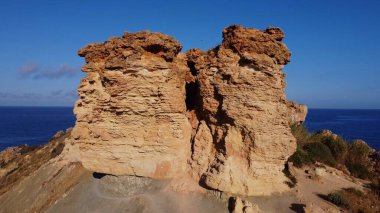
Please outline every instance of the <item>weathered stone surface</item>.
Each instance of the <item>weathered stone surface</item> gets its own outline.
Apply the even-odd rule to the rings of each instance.
[[[73,131],[74,138],[80,145],[80,152],[83,165],[87,168],[94,171],[118,175],[124,174],[160,178],[173,177],[180,173],[185,171],[188,157],[190,156],[190,141],[191,127],[185,114],[186,110],[185,99],[185,70],[183,58],[178,54],[182,47],[174,38],[159,33],[141,32],[139,33],[125,33],[122,38],[112,38],[104,43],[91,44],[79,51],[79,55],[85,58],[87,64],[81,69],[89,75],[82,80],[78,90],[80,98],[77,102],[74,110],[78,120]]]
[[[335,139],[339,138],[337,137],[339,136],[331,131],[332,130],[322,129],[324,130],[319,130],[316,134],[326,137],[331,137]]]
[[[236,26],[230,26],[223,31],[223,41],[221,45],[207,52],[196,49],[191,50],[187,52],[188,63],[192,72],[192,77],[188,83],[198,86],[192,95],[201,98],[194,103],[198,115],[197,119],[207,123],[213,139],[214,151],[210,151],[208,155],[212,162],[204,172],[201,181],[209,187],[219,190],[248,195],[261,194],[268,194],[274,191],[283,191],[287,189],[284,183],[286,179],[282,172],[286,159],[295,151],[296,143],[290,131],[288,123],[286,98],[284,90],[285,86],[284,75],[282,68],[290,59],[290,53],[286,47],[281,41],[283,34],[278,28],[273,28],[263,31]]]
[[[86,63],[82,70],[88,74],[82,81],[78,90],[80,98],[76,104],[75,111],[77,122],[73,132],[74,143],[79,144],[82,163],[89,170],[117,175],[133,175],[157,178],[175,178],[186,173],[207,187],[222,191],[247,195],[267,194],[287,190],[286,178],[282,172],[286,159],[296,150],[296,144],[289,127],[289,109],[285,95],[285,75],[282,71],[283,65],[290,61],[290,52],[282,42],[284,34],[279,28],[272,27],[263,31],[234,25],[223,29],[223,44],[206,52],[196,49],[190,50],[184,54],[180,54],[181,46],[174,38],[158,33],[145,32],[135,33],[125,33],[122,38],[112,38],[104,43],[91,44],[79,51],[79,55],[85,57]]]
[[[195,177],[199,179],[203,173],[205,171],[210,167],[211,161],[210,155],[214,155],[215,153],[212,135],[205,121],[201,121],[201,122],[196,132],[196,134],[193,140],[192,147],[192,152],[191,161],[192,171]]]
[[[0,152],[0,168],[4,165],[8,163],[10,161],[21,155],[21,153],[22,147],[20,146],[16,147],[9,147],[1,151]]]
[[[305,121],[308,110],[307,106],[305,105],[299,104],[292,101],[288,101],[287,104],[287,106],[288,120],[290,124],[301,124]]]
[[[234,213],[261,213],[261,212],[258,206],[246,200],[244,200],[239,197],[231,197],[231,205],[233,205],[229,207],[231,211],[229,212]]]

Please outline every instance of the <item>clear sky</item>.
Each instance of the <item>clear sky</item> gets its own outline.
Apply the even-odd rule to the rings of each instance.
[[[220,43],[222,29],[232,24],[238,24],[249,27],[264,29],[268,26],[278,26],[285,31],[286,37],[284,41],[292,52],[292,61],[283,69],[287,75],[287,98],[305,104],[312,108],[380,108],[380,0],[262,0],[228,1],[224,0],[210,1],[148,1],[142,0],[132,1],[67,0],[63,1],[45,0],[10,1],[0,0],[0,106],[72,106],[76,98],[76,89],[80,80],[85,75],[79,71],[85,61],[77,55],[77,50],[90,42],[102,42],[113,36],[121,36],[124,31],[134,32],[147,29],[168,34],[180,41],[184,47],[183,51],[196,47],[206,50]]]

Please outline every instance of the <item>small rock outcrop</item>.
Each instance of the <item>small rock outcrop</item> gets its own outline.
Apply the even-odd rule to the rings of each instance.
[[[231,197],[230,200],[230,212],[233,213],[261,213],[261,211],[258,206],[246,200],[244,200],[239,197]]]
[[[338,137],[339,136],[331,131],[332,130],[322,129],[324,130],[320,130],[315,134],[325,137],[332,137],[333,139],[337,139]]]
[[[289,123],[292,124],[298,125],[304,123],[308,110],[307,106],[305,105],[299,104],[292,101],[288,101],[287,103],[287,107],[288,119]]]
[[[80,50],[79,55],[85,58],[86,63],[81,70],[88,74],[81,82],[78,90],[80,99],[76,102],[75,111],[77,121],[73,131],[73,143],[79,145],[81,160],[85,168],[98,172],[116,175],[132,175],[156,178],[174,178],[187,174],[204,186],[220,191],[246,195],[268,194],[287,190],[286,178],[282,171],[286,160],[296,150],[296,142],[290,130],[289,121],[303,122],[307,111],[306,107],[287,101],[285,94],[285,75],[281,68],[290,61],[290,52],[282,41],[284,34],[279,28],[269,27],[265,31],[234,25],[224,29],[222,44],[206,52],[199,49],[192,49],[184,53],[180,52],[182,47],[177,40],[164,34],[150,32],[126,33],[120,38],[112,38],[104,43],[91,44]]]

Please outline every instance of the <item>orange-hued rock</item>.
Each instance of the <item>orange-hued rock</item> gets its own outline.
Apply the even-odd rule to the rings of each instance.
[[[292,101],[288,101],[287,103],[288,119],[289,123],[292,124],[301,124],[305,121],[308,110],[307,106],[305,105],[296,103]]]
[[[138,33],[125,33],[122,38],[112,38],[104,43],[91,44],[80,50],[78,55],[85,57],[86,65],[81,69],[89,75],[81,81],[78,91],[80,98],[77,102],[74,110],[77,120],[73,133],[75,141],[80,144],[80,155],[84,167],[93,171],[117,175],[133,175],[160,178],[173,177],[185,171],[191,150],[190,145],[191,126],[185,114],[186,110],[185,99],[185,78],[186,70],[184,58],[178,55],[182,47],[174,38],[160,33],[142,32]]]
[[[263,31],[236,26],[224,28],[223,35],[223,41],[221,45],[207,52],[196,49],[191,50],[187,52],[187,57],[195,78],[195,84],[199,85],[199,94],[197,94],[201,99],[197,107],[200,123],[206,122],[213,139],[214,148],[208,153],[211,163],[201,176],[201,181],[210,188],[240,194],[250,195],[269,194],[275,191],[281,192],[287,190],[286,179],[282,171],[286,160],[296,150],[296,142],[290,131],[288,123],[284,75],[282,68],[290,59],[290,53],[286,47],[281,41],[283,34],[278,28],[269,28]],[[197,153],[197,148],[192,150]],[[203,128],[197,128],[203,132]],[[205,152],[206,148],[200,151]],[[201,143],[196,141],[196,136],[194,142]]]
[[[259,195],[288,190],[283,172],[285,160],[296,150],[296,143],[289,126],[289,109],[285,95],[285,75],[281,68],[290,61],[290,52],[282,42],[285,34],[278,28],[271,27],[263,31],[235,25],[224,29],[222,44],[206,52],[198,49],[191,49],[184,54],[180,53],[181,45],[173,38],[164,34],[151,32],[127,33],[121,38],[112,38],[104,43],[91,44],[79,51],[80,56],[85,57],[86,63],[82,70],[88,74],[82,81],[78,90],[80,98],[76,104],[75,111],[77,122],[73,130],[73,140],[79,147],[82,162],[84,167],[93,171],[117,175],[133,175],[157,178],[174,178],[187,175],[209,188],[244,195]]]

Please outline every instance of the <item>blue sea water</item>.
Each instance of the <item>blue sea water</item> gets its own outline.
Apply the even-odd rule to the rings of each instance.
[[[25,144],[32,145],[38,145],[47,143],[50,138],[59,130],[65,130],[70,127],[73,127],[75,123],[75,118],[72,107],[0,107],[0,150],[4,149],[7,147]]]
[[[72,107],[0,107],[0,150],[10,146],[22,145],[23,144],[36,145],[45,144],[57,131],[66,129],[75,125],[75,118]],[[347,140],[362,139],[375,149],[380,150],[380,110],[353,110],[331,109],[310,109],[305,124],[310,131],[317,131],[321,129],[330,129],[335,133],[341,135]]]
[[[341,136],[345,139],[351,141],[357,139],[361,139],[365,141],[373,148],[380,151],[380,110],[376,110],[342,109],[309,109],[305,124],[308,130],[314,132],[323,129],[328,129],[337,134]]]

